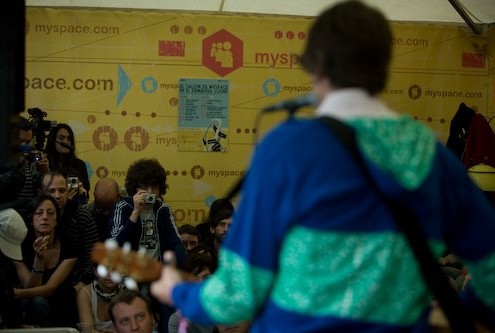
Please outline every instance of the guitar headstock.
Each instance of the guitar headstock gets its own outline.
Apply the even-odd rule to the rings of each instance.
[[[135,252],[130,250],[130,244],[125,244],[121,249],[115,240],[108,240],[103,243],[99,242],[94,245],[92,252],[92,260],[99,265],[97,270],[100,276],[106,276],[110,272],[112,280],[116,282],[121,280],[122,276],[130,278],[135,281],[150,282],[160,278],[162,265],[157,260],[145,256],[144,251]],[[125,279],[128,289],[135,289],[135,282]]]

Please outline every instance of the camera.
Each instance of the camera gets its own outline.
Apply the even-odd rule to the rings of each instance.
[[[30,152],[28,156],[28,158],[30,162],[36,162],[41,161],[42,157],[43,158],[41,153],[39,152]]]
[[[49,132],[53,128],[57,127],[57,121],[43,120],[47,115],[47,113],[36,107],[37,108],[29,108],[27,111],[30,116],[29,120],[30,120],[33,125],[33,128],[36,141],[35,145],[36,149],[41,150],[44,148],[44,144],[46,137],[45,132]]]
[[[149,193],[145,193],[144,196],[144,202],[147,204],[154,204],[156,201],[156,194]]]
[[[78,177],[69,177],[67,178],[68,188],[71,189],[77,189],[79,186],[79,181]]]

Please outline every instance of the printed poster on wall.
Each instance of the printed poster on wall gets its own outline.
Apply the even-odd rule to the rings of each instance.
[[[100,178],[111,177],[124,186],[128,166],[139,158],[156,157],[166,170],[168,189],[165,200],[172,207],[176,222],[196,225],[204,220],[213,201],[224,196],[248,168],[255,145],[255,137],[262,138],[277,124],[285,119],[285,115],[273,113],[257,123],[261,108],[310,93],[312,89],[312,77],[301,69],[297,55],[302,53],[307,40],[307,31],[313,19],[305,17],[209,14],[154,10],[126,11],[115,9],[101,9],[33,7],[26,6],[26,67],[24,84],[26,95],[26,108],[38,107],[47,113],[47,119],[70,125],[74,131],[77,156],[86,162],[92,188]],[[457,26],[446,25],[397,23],[391,22],[394,30],[393,52],[389,83],[380,97],[393,109],[409,115],[431,127],[443,142],[447,141],[451,120],[462,102],[490,118],[494,115],[495,87],[492,38],[476,36]],[[213,115],[193,121],[179,118],[179,81],[184,78],[209,79],[217,85],[224,79],[228,81],[228,114]],[[217,100],[222,96],[217,93],[209,95]],[[221,154],[209,153],[220,147]],[[226,110],[227,101],[218,104]],[[192,111],[201,115],[199,106]],[[209,80],[197,80],[200,85]],[[190,94],[197,99],[200,94]]]
[[[178,151],[185,152],[226,152],[228,149],[228,99],[229,85],[228,80],[210,79],[180,79],[179,84],[179,113],[178,136]]]

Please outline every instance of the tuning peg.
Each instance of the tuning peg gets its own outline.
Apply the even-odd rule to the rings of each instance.
[[[130,278],[126,277],[128,278],[124,278],[124,285],[125,285],[127,289],[132,290],[138,290],[138,287],[136,281],[134,279]]]
[[[118,242],[114,239],[112,239],[108,238],[110,239],[106,239],[104,244],[107,250],[114,250],[118,248]]]
[[[123,245],[122,250],[123,254],[129,254],[131,250],[131,244],[129,242],[125,242]]]
[[[100,265],[97,266],[97,272],[98,276],[103,277],[104,277],[108,276],[109,271],[105,266],[100,264]]]
[[[113,272],[110,272],[110,278],[114,283],[118,283],[122,280],[122,276],[119,272],[115,271],[111,271]]]
[[[146,254],[146,249],[147,248],[140,246],[138,250],[138,255],[143,256]]]

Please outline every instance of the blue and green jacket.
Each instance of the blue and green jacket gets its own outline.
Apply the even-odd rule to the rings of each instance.
[[[241,198],[232,227],[219,253],[219,269],[204,283],[183,283],[173,288],[172,299],[184,316],[202,323],[232,323],[244,320],[253,320],[251,332],[429,332],[427,323],[432,297],[422,278],[417,262],[403,235],[399,232],[387,207],[362,173],[349,153],[321,121],[293,119],[283,123],[269,133],[256,149],[242,189]],[[456,253],[466,265],[472,278],[463,296],[464,303],[485,310],[485,319],[495,319],[495,211],[483,194],[472,182],[458,159],[438,141],[431,130],[409,117],[391,112],[380,102],[356,88],[334,93],[324,100],[317,111],[317,115],[331,115],[344,121],[356,130],[358,147],[370,172],[382,191],[391,197],[407,202],[427,236],[430,248],[439,258],[447,248]]]

